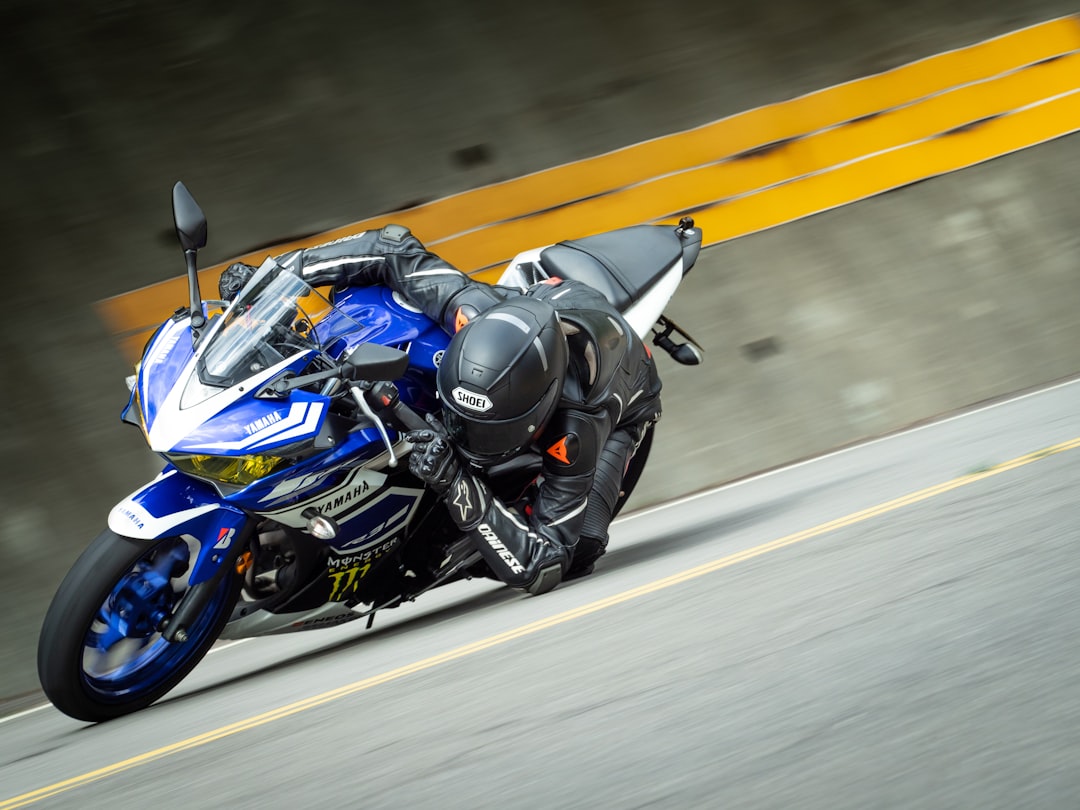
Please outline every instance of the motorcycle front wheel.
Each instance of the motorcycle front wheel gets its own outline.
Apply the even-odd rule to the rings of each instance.
[[[175,687],[207,653],[228,619],[239,592],[242,578],[230,571],[222,579],[205,611],[188,627],[185,642],[168,642],[159,631],[188,589],[188,574],[199,545],[191,537],[175,537],[150,541],[127,538],[106,530],[86,549],[63,580],[45,616],[39,640],[37,661],[40,682],[48,699],[64,713],[76,719],[92,722],[105,721],[142,709]]]

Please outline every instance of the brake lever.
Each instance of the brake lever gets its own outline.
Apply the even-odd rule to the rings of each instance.
[[[367,400],[362,387],[357,383],[350,383],[350,391],[362,412],[372,421],[380,434],[389,455],[388,466],[397,467],[398,460],[382,420],[373,410]]]

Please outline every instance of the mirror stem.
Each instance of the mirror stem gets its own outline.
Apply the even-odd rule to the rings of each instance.
[[[193,338],[197,340],[199,331],[205,324],[206,320],[202,312],[202,305],[196,263],[197,250],[192,249],[185,251],[191,303],[190,308]]]

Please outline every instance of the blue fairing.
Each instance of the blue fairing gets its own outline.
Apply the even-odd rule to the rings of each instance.
[[[118,534],[133,538],[150,540],[190,534],[200,542],[200,549],[191,571],[189,582],[193,585],[211,577],[249,518],[244,511],[226,503],[209,484],[186,476],[169,467],[156,479],[114,507],[109,516],[109,527]]]
[[[198,540],[201,548],[193,567],[193,583],[208,577],[249,515],[264,515],[302,530],[306,521],[297,515],[309,502],[348,503],[333,514],[344,526],[335,543],[349,549],[408,521],[423,492],[418,482],[387,481],[387,475],[375,471],[356,479],[363,461],[381,455],[387,449],[376,427],[356,427],[336,416],[334,400],[314,390],[294,389],[285,396],[255,396],[283,374],[307,374],[321,351],[331,363],[365,342],[402,348],[410,357],[409,369],[396,383],[403,402],[422,414],[438,411],[434,376],[450,338],[437,324],[385,287],[357,287],[337,293],[333,306],[311,329],[309,348],[268,367],[253,366],[250,377],[237,377],[239,354],[227,357],[231,375],[223,386],[209,385],[198,376],[199,363],[207,363],[218,335],[248,335],[244,312],[259,312],[256,299],[242,300],[251,285],[205,334],[195,357],[188,318],[167,321],[149,342],[126,414],[138,403],[150,448],[170,456],[282,456],[290,462],[244,487],[192,478],[170,465],[160,477],[116,506],[110,516],[110,527],[119,534],[144,540],[188,534]],[[264,322],[252,318],[250,333],[254,335]],[[391,443],[400,438],[387,426]],[[363,509],[352,500],[364,495]],[[257,301],[278,301],[268,296]]]
[[[165,323],[148,345],[141,362],[137,382],[139,398],[143,404],[146,423],[151,425],[157,416],[158,407],[177,382],[194,355],[189,318],[178,320],[170,320]]]
[[[209,421],[189,433],[173,447],[173,451],[178,453],[228,455],[236,453],[272,453],[274,449],[291,445],[318,434],[328,412],[329,398],[297,389],[286,400],[244,398],[237,401],[220,412]]]
[[[366,325],[364,329],[346,336],[341,348],[354,346],[364,342],[373,342],[391,346],[403,346],[415,343],[419,344],[415,353],[410,349],[411,365],[432,371],[437,367],[432,357],[446,348],[450,338],[442,329],[424,314],[408,308],[398,301],[391,290],[381,287],[355,287],[337,294],[334,304],[345,314]],[[316,328],[325,344],[333,338],[338,325],[331,316]]]
[[[334,347],[336,355],[363,342],[373,342],[406,349],[410,357],[410,366],[405,376],[396,382],[404,402],[419,411],[426,413],[438,409],[435,393],[434,375],[451,338],[444,330],[425,315],[403,305],[390,289],[379,287],[354,287],[337,294],[335,303],[344,313],[366,325],[363,331],[349,335]],[[332,335],[331,329],[321,332],[328,325],[326,321],[317,328],[320,334]]]
[[[366,428],[348,434],[345,440],[338,446],[320,453],[292,466],[262,478],[238,491],[227,494],[223,499],[228,503],[254,511],[266,511],[309,496],[324,484],[348,462],[377,455],[385,450],[380,436],[375,428]],[[307,483],[282,494],[270,497],[287,480],[303,481]],[[396,438],[396,434],[390,429],[389,434],[392,440]]]

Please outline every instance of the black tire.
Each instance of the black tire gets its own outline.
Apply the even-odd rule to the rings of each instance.
[[[177,685],[206,654],[228,619],[239,592],[242,579],[230,571],[223,578],[206,612],[192,623],[185,643],[168,643],[155,629],[163,612],[169,612],[187,589],[186,573],[190,564],[191,543],[178,537],[150,541],[127,538],[108,530],[102,532],[76,561],[59,588],[45,616],[39,640],[37,662],[40,682],[48,698],[59,710],[76,719],[92,722],[109,720],[145,708]],[[117,655],[130,651],[128,658]]]

